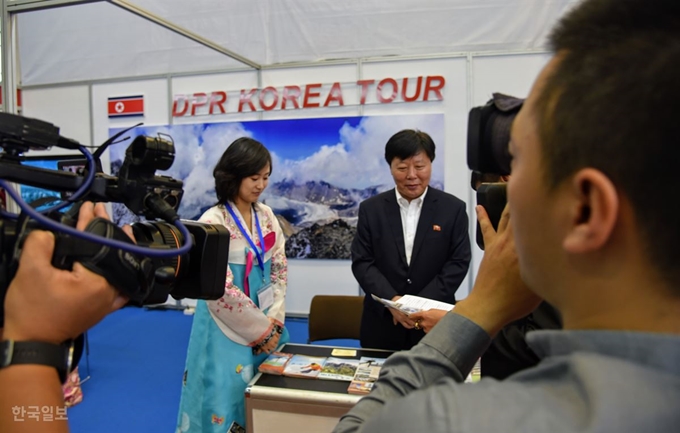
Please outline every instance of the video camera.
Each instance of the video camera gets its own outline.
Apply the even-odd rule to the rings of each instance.
[[[477,202],[484,207],[488,214],[494,229],[498,229],[498,223],[507,201],[506,184],[499,181],[501,176],[510,175],[510,163],[511,159],[508,148],[512,123],[525,100],[495,92],[492,98],[483,106],[472,108],[469,112],[467,150],[468,166],[472,170],[471,183],[472,188],[477,191]],[[484,249],[483,239],[479,223],[477,229],[476,241],[480,248]]]
[[[0,112],[0,185],[17,203],[22,211],[18,216],[2,211],[0,221],[0,312],[3,307],[6,290],[15,274],[23,241],[30,231],[37,228],[54,231],[56,240],[52,263],[56,267],[69,270],[75,261],[103,276],[135,305],[164,303],[169,295],[175,298],[218,299],[223,295],[228,258],[230,234],[224,226],[180,220],[177,213],[183,193],[183,182],[170,177],[155,175],[156,170],[169,169],[174,160],[174,145],[171,138],[139,136],[134,139],[126,150],[124,162],[117,177],[103,173],[99,158],[105,149],[129,129],[114,135],[91,154],[83,145],[59,135],[59,128],[47,122]],[[137,215],[144,216],[148,221],[132,224],[136,245],[118,226],[102,218],[94,219],[83,232],[75,229],[79,207],[83,200],[122,203]],[[22,164],[24,151],[45,150],[54,146],[80,151],[87,161],[87,167],[76,172],[43,169]],[[26,204],[7,181],[62,192],[62,203],[39,212]],[[61,211],[71,205],[68,211]]]

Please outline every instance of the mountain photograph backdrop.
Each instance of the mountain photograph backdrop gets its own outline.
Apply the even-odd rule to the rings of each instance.
[[[267,188],[261,197],[263,203],[271,207],[277,216],[286,238],[286,253],[289,258],[350,259],[350,246],[356,230],[359,204],[365,199],[395,187],[384,156],[384,147],[390,136],[403,129],[417,129],[429,133],[437,146],[430,185],[441,190],[444,186],[444,114],[367,116],[351,117],[273,120],[136,127],[126,135],[133,138],[139,135],[156,136],[160,133],[172,137],[175,145],[175,161],[170,169],[156,173],[184,181],[184,194],[179,210],[180,218],[195,220],[208,208],[216,203],[213,173],[214,166],[228,146],[239,137],[250,137],[263,143],[271,153],[273,169]],[[125,151],[131,140],[110,146],[111,173],[116,175],[123,162]],[[115,204],[113,220],[120,225],[140,220],[122,205]],[[110,129],[111,136],[121,129]]]

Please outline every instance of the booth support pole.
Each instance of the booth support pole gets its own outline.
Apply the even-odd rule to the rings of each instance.
[[[12,36],[14,32],[14,18],[8,9],[8,0],[0,0],[2,7],[2,28],[0,29],[2,56],[2,99],[3,111],[9,113],[16,113],[16,91],[17,87],[16,83],[15,62]]]
[[[8,10],[8,0],[0,0],[2,19],[0,31],[0,49],[2,53],[2,111],[8,113],[16,113],[17,103],[16,99],[17,95],[15,60],[15,53],[13,40],[15,20],[13,16]],[[5,194],[5,209],[11,213],[19,213],[19,208],[16,202],[7,194]],[[19,185],[11,182],[9,187],[19,190]]]

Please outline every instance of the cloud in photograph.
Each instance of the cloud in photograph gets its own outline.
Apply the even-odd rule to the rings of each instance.
[[[433,181],[443,184],[444,175],[443,170],[444,116],[440,115],[424,115],[363,117],[357,126],[351,126],[346,122],[338,132],[339,140],[335,143],[319,143],[319,147],[307,157],[295,160],[275,158],[274,163],[275,170],[271,181],[294,180],[299,183],[310,181],[324,181],[341,188],[363,189],[372,186],[389,185],[393,183],[388,166],[384,158],[384,150],[387,140],[395,133],[403,129],[417,129],[428,133],[439,146],[433,169]],[[276,155],[279,143],[271,143],[270,150]]]

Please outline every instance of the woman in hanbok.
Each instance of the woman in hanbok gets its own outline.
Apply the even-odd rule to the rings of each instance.
[[[222,155],[213,172],[218,203],[203,214],[199,221],[224,225],[230,232],[230,247],[224,295],[217,301],[198,300],[189,343],[177,428],[177,432],[245,432],[245,387],[269,353],[290,339],[284,326],[285,312],[284,301],[287,283],[287,265],[283,233],[271,208],[257,201],[267,186],[272,167],[270,152],[260,143],[250,138],[240,138],[233,142]]]

